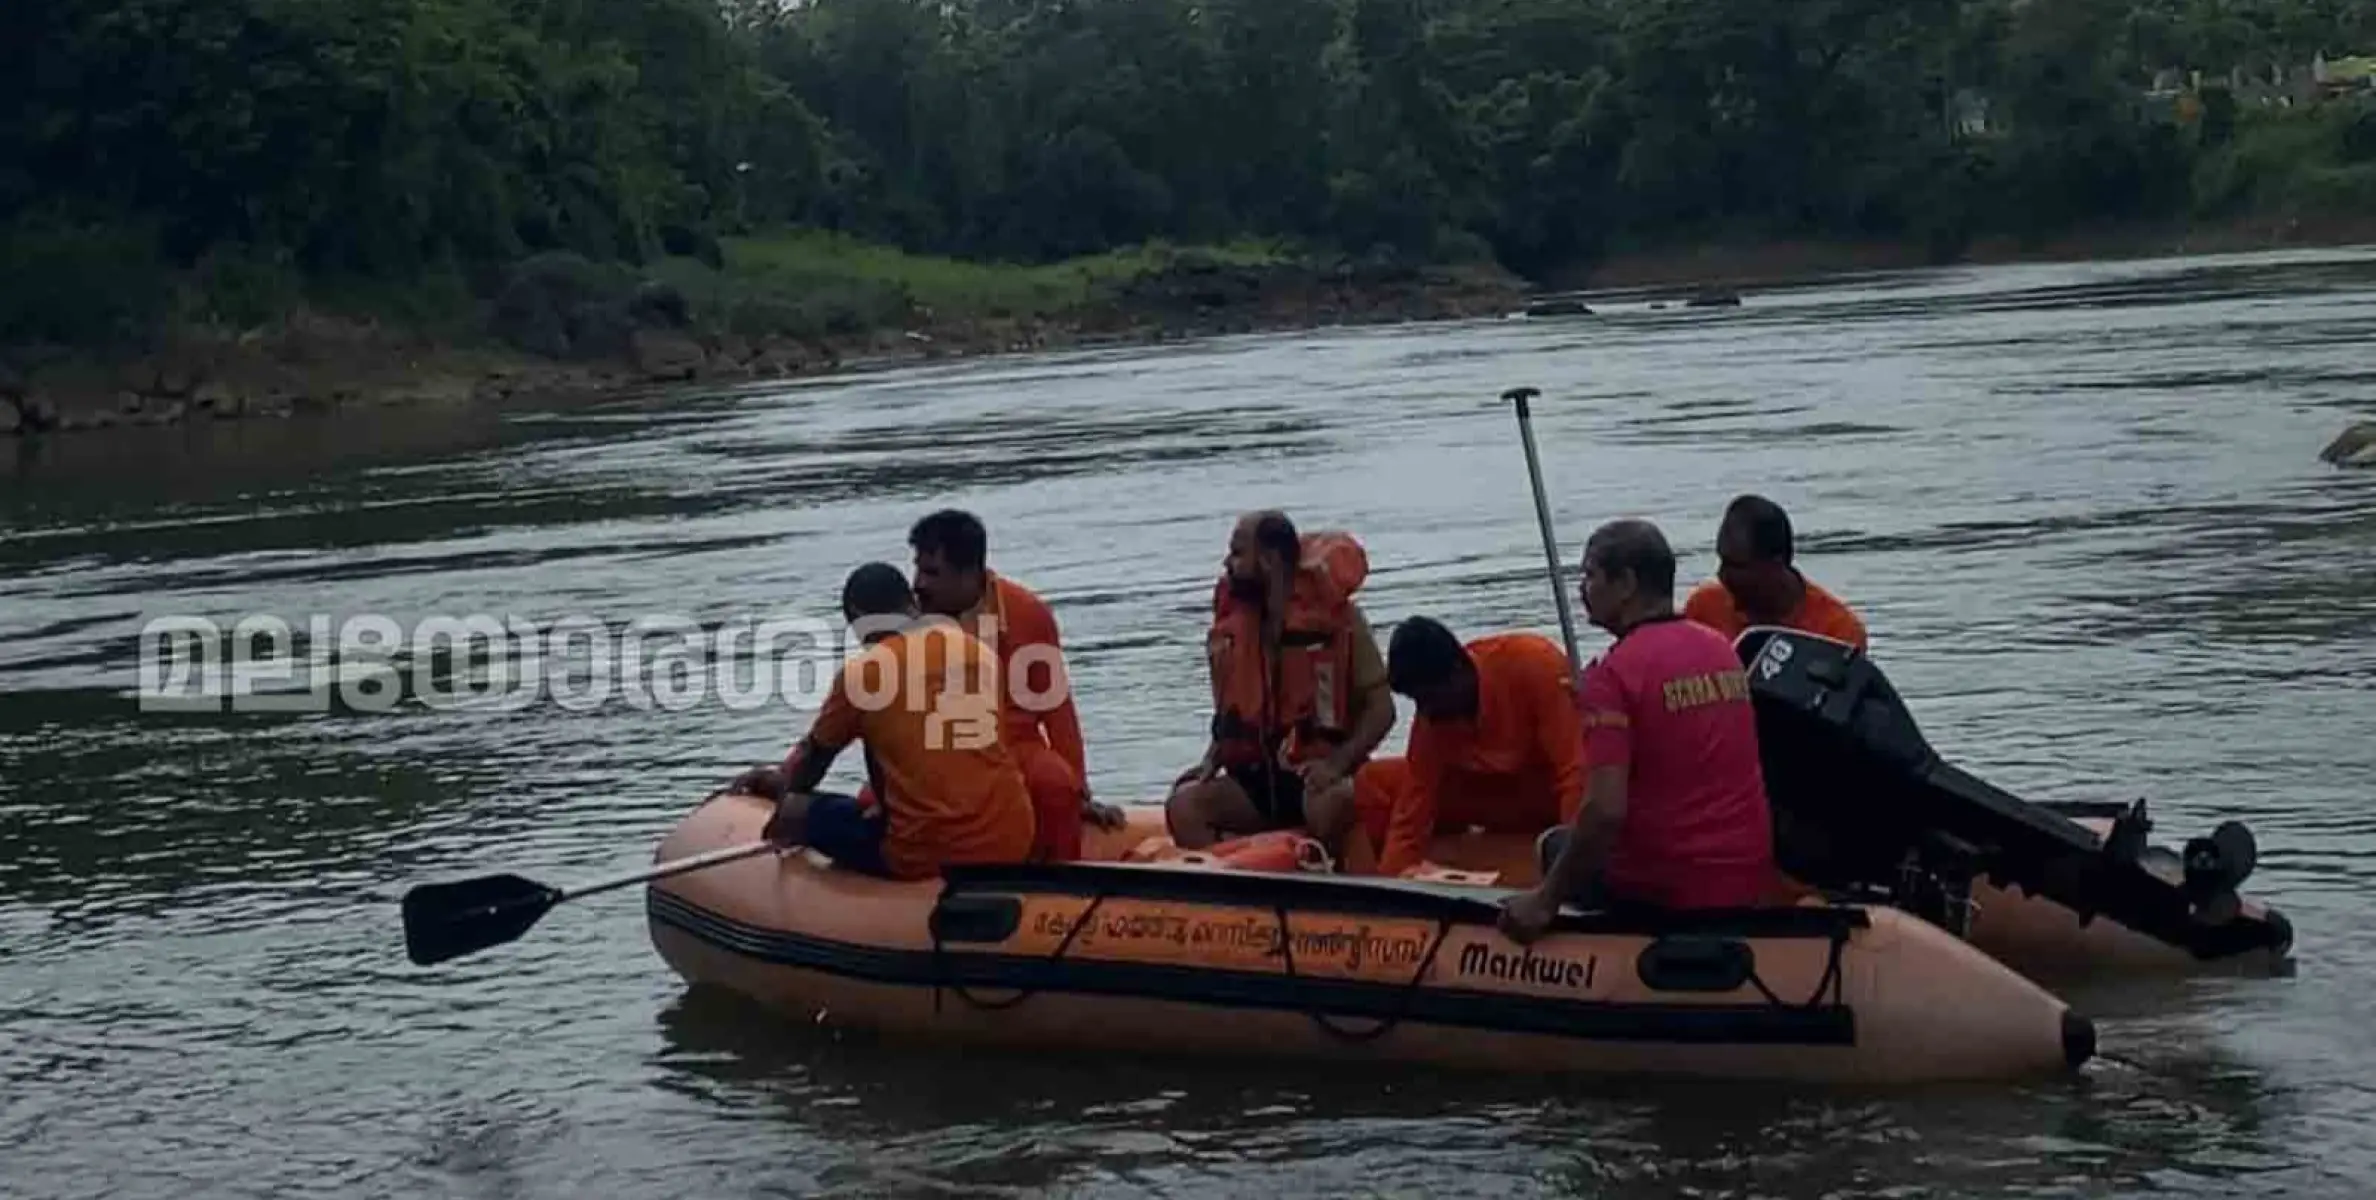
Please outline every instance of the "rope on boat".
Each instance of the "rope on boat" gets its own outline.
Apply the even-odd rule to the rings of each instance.
[[[1803,1003],[1795,1004],[1781,999],[1764,981],[1753,966],[1747,979],[1768,1002],[1778,1007],[1810,1010],[1821,1007],[1829,990],[1831,1002],[1835,1007],[1844,1003],[1844,976],[1842,970],[1842,959],[1848,936],[1844,930],[1834,930],[1829,939],[1829,948],[1825,972],[1819,979],[1810,997]]]
[[[933,951],[935,966],[934,1011],[936,1016],[941,1015],[943,991],[952,991],[972,1006],[985,1011],[1002,1011],[1016,1006],[1039,992],[1037,988],[1018,988],[1013,996],[1004,1000],[994,1001],[978,998],[965,984],[948,980],[945,965],[945,941],[936,929],[933,935]],[[1063,959],[1080,934],[1090,926],[1097,911],[1112,893],[1102,892],[1093,893],[1090,902],[1045,962],[1051,966]]]
[[[1407,1016],[1411,1000],[1417,995],[1450,931],[1453,921],[1446,919],[1438,922],[1435,937],[1409,980],[1399,989],[1397,1011],[1389,1016],[1377,1018],[1377,1024],[1369,1030],[1353,1030],[1336,1025],[1329,1015],[1316,1009],[1305,1009],[1305,1014],[1320,1029],[1342,1040],[1358,1044],[1375,1040],[1397,1027]],[[1285,904],[1272,906],[1278,925],[1278,936],[1287,977],[1291,980],[1297,979],[1292,950],[1292,940]]]

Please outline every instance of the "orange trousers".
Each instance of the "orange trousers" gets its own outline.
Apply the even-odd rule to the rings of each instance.
[[[1546,800],[1536,805],[1515,807],[1497,790],[1456,786],[1464,781],[1456,774],[1436,805],[1435,822],[1437,831],[1460,830],[1475,826],[1495,832],[1535,832],[1572,818],[1573,813],[1562,815]],[[1375,845],[1383,846],[1398,796],[1413,786],[1413,776],[1407,757],[1372,758],[1355,776],[1355,799],[1358,821]]]
[[[1035,817],[1034,862],[1071,862],[1080,859],[1084,818],[1084,786],[1067,761],[1042,742],[1028,742],[1008,748],[1021,767]],[[871,809],[879,802],[870,784],[862,785],[857,797],[862,807]]]
[[[1470,776],[1455,772],[1438,798],[1430,836],[1477,827],[1489,832],[1534,835],[1573,818],[1542,792],[1511,794],[1512,783],[1504,777]],[[1355,802],[1358,825],[1378,855],[1385,855],[1394,807],[1416,786],[1408,758],[1396,756],[1371,759],[1355,776]]]
[[[1374,852],[1383,853],[1397,796],[1410,785],[1412,775],[1407,758],[1397,757],[1372,758],[1356,772],[1354,781],[1357,822]]]
[[[1033,857],[1038,862],[1076,862],[1081,856],[1086,785],[1062,756],[1041,741],[1028,741],[1009,747],[1022,770],[1037,820]]]

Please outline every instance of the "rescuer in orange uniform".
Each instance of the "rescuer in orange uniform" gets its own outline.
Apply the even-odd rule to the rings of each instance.
[[[1535,633],[1490,634],[1463,645],[1446,626],[1426,617],[1411,617],[1398,624],[1389,645],[1388,671],[1392,690],[1413,700],[1417,710],[1405,759],[1376,759],[1361,771],[1363,820],[1380,849],[1376,872],[1398,876],[1421,864],[1437,831],[1480,827],[1490,832],[1536,835],[1572,820],[1585,792],[1583,725],[1575,698],[1572,667],[1560,645]]]
[[[778,802],[764,833],[772,841],[811,848],[848,869],[896,879],[930,879],[950,865],[1023,862],[1035,847],[1036,819],[1023,776],[997,734],[996,662],[987,648],[952,621],[919,615],[908,580],[890,564],[870,563],[853,572],[843,588],[844,618],[860,631],[867,648],[837,671],[823,708],[782,765],[758,768],[740,775],[730,789]],[[860,797],[814,792],[838,754],[854,742],[863,742],[869,785]]]
[[[1783,508],[1761,496],[1743,494],[1726,507],[1716,544],[1720,565],[1718,577],[1702,584],[1689,595],[1682,615],[1733,640],[1752,625],[1786,627],[1854,645],[1860,652],[1868,652],[1867,631],[1861,619],[1833,594],[1808,579],[1793,566],[1793,531]]]
[[[913,589],[923,612],[952,618],[994,652],[1000,671],[1000,734],[1026,780],[1038,818],[1039,840],[1034,858],[1063,863],[1079,859],[1084,818],[1109,828],[1121,825],[1125,814],[1091,799],[1081,728],[1064,661],[1059,627],[1050,606],[1028,588],[987,568],[987,533],[978,516],[947,508],[924,516],[911,528],[908,541],[914,553]]]

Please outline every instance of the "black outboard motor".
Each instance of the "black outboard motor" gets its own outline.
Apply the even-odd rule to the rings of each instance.
[[[1781,869],[1796,880],[1827,891],[1881,896],[1961,935],[1971,882],[1978,878],[2046,897],[2075,911],[2083,925],[2099,914],[2207,960],[2259,949],[2286,950],[2291,928],[2280,915],[2244,916],[2236,892],[2256,862],[2250,831],[2233,820],[2187,844],[2177,872],[2154,871],[2144,837],[2150,828],[2141,800],[2116,817],[2111,835],[2103,838],[2061,813],[2020,799],[1946,763],[1932,750],[1892,686],[1873,663],[1848,644],[1804,632],[1762,627],[1746,631],[1735,644],[1749,677]]]

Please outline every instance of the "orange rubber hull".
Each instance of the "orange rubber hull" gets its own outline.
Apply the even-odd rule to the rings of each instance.
[[[899,1035],[1084,1050],[1352,1058],[1510,1071],[1874,1083],[2015,1078],[2067,1071],[2093,1054],[2093,1027],[2054,996],[1944,932],[1894,909],[1816,906],[1685,917],[1570,916],[1530,949],[1510,943],[1492,927],[1494,892],[1394,881],[1165,865],[976,868],[937,882],[895,883],[832,869],[803,853],[748,859],[654,883],[649,892],[650,931],[659,954],[689,983],[723,987],[808,1019]],[[768,813],[764,801],[724,796],[692,812],[658,849],[664,861],[755,839]],[[1150,840],[1137,819],[1130,830],[1092,833],[1087,853],[1117,859]]]
[[[1977,880],[1973,888],[1974,909],[1964,938],[1978,949],[2036,981],[2067,981],[2092,977],[2265,972],[2281,969],[2287,954],[2256,951],[2210,962],[2102,916],[2082,925],[2074,912],[2055,901]],[[1539,879],[1533,837],[1471,831],[1436,836],[1428,854],[1430,877],[1509,888],[1532,887]],[[1141,805],[1127,808],[1129,823],[1123,831],[1094,831],[1084,842],[1084,859],[1162,861],[1179,853],[1169,846],[1161,808]],[[1365,871],[1373,859],[1358,827],[1347,852],[1347,869]],[[2077,821],[2101,837],[2111,830],[2110,820],[2083,817]],[[2265,906],[2247,899],[2243,911],[2256,916],[2266,913]]]
[[[1982,879],[1973,888],[1974,911],[1966,937],[1971,943],[2035,979],[2075,979],[2084,977],[2228,972],[2265,973],[2282,969],[2291,951],[2255,951],[2208,961],[2107,918],[2099,917],[2082,926],[2075,912],[2049,899],[1991,885]],[[2077,822],[2101,838],[2109,834],[2113,822],[2099,818],[2077,818]],[[2241,912],[2255,919],[2264,918],[2269,910],[2257,901],[2244,899]],[[2175,883],[2179,874],[2174,870],[2164,874]]]

